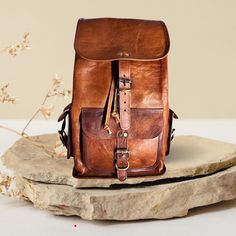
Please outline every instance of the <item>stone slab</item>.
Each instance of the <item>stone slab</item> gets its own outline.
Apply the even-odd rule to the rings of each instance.
[[[166,164],[167,170],[164,175],[158,176],[135,178],[128,178],[124,183],[115,178],[110,179],[100,178],[92,178],[76,179],[72,177],[73,159],[68,160],[65,158],[54,158],[49,156],[41,149],[31,144],[23,139],[18,140],[2,157],[3,162],[6,167],[14,171],[16,176],[21,176],[29,180],[48,183],[73,186],[77,188],[92,187],[108,187],[115,184],[136,184],[144,182],[151,182],[163,179],[173,179],[177,178],[198,176],[210,174],[223,169],[227,168],[236,164],[236,145],[196,136],[176,136],[171,147],[171,153],[166,159]],[[56,138],[56,134],[46,134],[48,135],[35,136],[34,139],[44,144],[50,145],[53,150]]]
[[[189,210],[196,207],[203,206],[226,200],[236,199],[236,166],[234,166],[207,176],[177,182],[147,185],[149,183],[143,183],[136,187],[122,188],[116,188],[104,189],[77,189],[67,185],[51,184],[41,183],[29,180],[22,177],[17,177],[16,180],[17,185],[22,195],[33,203],[35,207],[47,210],[56,215],[64,215],[68,216],[75,215],[79,216],[84,219],[90,220],[94,219],[99,220],[120,220],[125,221],[143,219],[164,219],[176,217],[181,217],[187,215]]]

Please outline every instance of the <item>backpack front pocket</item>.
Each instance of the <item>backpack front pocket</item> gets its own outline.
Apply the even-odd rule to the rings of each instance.
[[[144,109],[131,108],[131,127],[127,131],[128,135],[127,140],[127,144],[129,155],[128,161],[129,165],[127,172],[129,176],[141,175],[154,174],[157,168],[160,163],[162,138],[163,122],[163,109],[156,109],[142,108]],[[116,155],[117,135],[120,130],[121,130],[118,122],[117,124],[114,118],[110,120],[110,125],[111,133],[108,133],[103,127],[103,118],[104,110],[96,108],[83,108],[81,114],[82,134],[82,140],[81,144],[83,161],[89,170],[99,176],[114,176],[116,171],[115,166]]]

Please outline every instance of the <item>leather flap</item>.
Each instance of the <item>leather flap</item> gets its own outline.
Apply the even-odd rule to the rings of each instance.
[[[141,109],[131,108],[131,126],[129,130],[129,138],[140,139],[151,139],[157,137],[162,132],[163,124],[163,109],[153,109],[145,108]],[[82,132],[86,135],[94,138],[101,139],[105,139],[116,138],[117,131],[120,130],[119,126],[120,125],[116,123],[114,118],[110,118],[110,128],[113,134],[109,134],[103,127],[103,116],[104,110],[99,108],[83,108],[81,114]]]
[[[146,60],[157,60],[166,56],[169,49],[169,38],[166,26],[162,21],[155,21],[131,19],[101,18],[96,19],[80,19],[77,26],[75,41],[75,50],[81,57],[85,59],[98,61],[103,60]]]

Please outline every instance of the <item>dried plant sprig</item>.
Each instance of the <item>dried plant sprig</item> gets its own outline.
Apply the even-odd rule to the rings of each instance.
[[[9,85],[10,84],[6,84],[1,87],[0,88],[0,103],[9,103],[14,104],[16,103],[16,99],[15,97],[10,95],[8,91]]]
[[[71,96],[71,90],[62,89],[61,86],[62,88],[63,83],[61,79],[60,78],[59,79],[57,74],[56,73],[52,81],[52,85],[49,91],[48,92],[47,97],[50,98],[48,97],[60,96],[64,97],[66,99]]]
[[[26,139],[27,141],[36,146],[43,149],[45,152],[51,156],[55,156],[57,157],[62,156],[66,153],[62,151],[58,152],[55,148],[60,149],[62,145],[61,141],[56,141],[56,143],[53,152],[51,146],[44,144],[42,144],[32,139],[25,131],[34,118],[40,113],[46,118],[49,118],[53,113],[54,108],[53,104],[47,105],[46,103],[49,98],[54,97],[61,96],[65,98],[69,98],[71,94],[71,90],[61,89],[62,83],[61,78],[60,80],[56,74],[53,80],[52,85],[46,95],[41,105],[32,116],[25,126],[21,132],[18,131],[6,126],[0,125],[0,129],[4,129],[8,131],[12,132]],[[4,53],[6,52],[10,55],[14,57],[21,51],[31,49],[29,45],[29,34],[28,32],[23,35],[23,40],[19,43],[12,45],[0,50],[0,53]],[[0,103],[9,103],[16,104],[16,98],[10,95],[7,90],[10,84],[4,84],[0,89]],[[0,187],[0,193],[1,191],[1,185]]]
[[[0,193],[3,194],[7,195],[11,197],[16,197],[20,198],[21,196],[21,194],[19,190],[16,186],[15,180],[15,176],[11,175],[8,174],[3,172],[2,174],[0,171]]]
[[[13,45],[7,47],[1,50],[0,49],[0,53],[4,53],[5,52],[14,57],[18,55],[20,51],[21,52],[22,51],[31,49],[29,40],[29,32],[25,32],[23,36],[23,40],[20,42]]]
[[[40,112],[44,117],[44,118],[48,119],[54,112],[54,106],[53,104],[45,105],[45,104],[43,105],[39,108]]]
[[[52,149],[50,145],[44,144],[39,143],[41,142],[36,141],[33,139],[27,134],[26,133],[22,134],[22,132],[20,132],[11,128],[1,125],[0,124],[0,129],[4,129],[8,131],[16,134],[22,137],[23,138],[28,142],[35,146],[40,148],[44,150],[44,152],[50,156],[54,155],[55,152],[50,149]]]
[[[25,131],[34,118],[40,113],[47,119],[48,118],[53,114],[54,107],[53,104],[47,105],[46,102],[50,99],[48,98],[61,96],[65,98],[65,99],[71,95],[71,91],[69,90],[62,89],[61,87],[63,83],[62,83],[61,79],[59,79],[57,74],[56,73],[54,77],[52,80],[52,84],[50,88],[46,94],[40,106],[35,112],[29,120],[25,126],[22,131],[22,135],[26,134],[25,133]]]
[[[40,113],[46,118],[48,118],[53,114],[54,106],[53,104],[46,104],[49,98],[54,97],[62,96],[62,97],[66,98],[70,96],[71,92],[70,90],[66,90],[62,88],[62,82],[60,78],[59,80],[57,75],[56,74],[52,81],[52,84],[45,97],[42,103],[29,120],[21,132],[18,131],[8,127],[1,125],[0,124],[0,129],[4,129],[8,131],[12,132],[22,137],[27,141],[36,146],[44,150],[45,153],[52,157],[57,157],[62,156],[65,154],[60,154],[60,152],[53,150],[51,146],[50,145],[42,144],[36,141],[29,136],[25,131],[26,129],[36,116]],[[0,91],[5,91],[8,87],[8,85],[4,85],[2,90],[0,88]],[[6,99],[4,99],[4,102],[6,102]],[[59,146],[57,146],[57,149],[59,149]]]

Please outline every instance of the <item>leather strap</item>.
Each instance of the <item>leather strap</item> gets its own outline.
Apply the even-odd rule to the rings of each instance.
[[[127,170],[129,167],[129,161],[128,163],[129,156],[129,152],[127,142],[128,135],[127,131],[125,131],[121,130],[117,132],[117,136],[116,145],[117,147],[115,152],[116,158],[116,162],[117,176],[120,181],[122,181],[126,180],[127,176]]]
[[[63,121],[62,123],[61,130],[58,131],[60,139],[63,144],[67,149],[67,156],[68,160],[73,154],[72,152],[71,135],[71,122],[70,117],[68,117],[68,135],[65,130],[66,126],[66,122],[67,116],[71,116],[70,115],[71,104],[72,105],[70,102],[64,109],[61,115],[59,116],[58,121],[59,122]]]
[[[166,152],[165,154],[166,156],[169,155],[170,149],[170,144],[174,137],[174,133],[175,129],[173,127],[172,129],[173,118],[176,119],[178,119],[178,117],[174,111],[170,109],[169,108],[169,113],[168,128],[167,146]]]
[[[130,62],[128,61],[119,61],[119,79],[118,83],[119,91],[119,106],[120,124],[121,130],[117,132],[117,137],[116,162],[117,176],[120,181],[122,181],[126,180],[127,176],[127,171],[129,167],[129,163],[128,161],[129,157],[128,142],[128,129],[130,128],[131,120],[130,114],[131,96],[131,91],[130,68]]]
[[[119,61],[119,107],[120,121],[120,125],[122,130],[126,130],[130,128],[130,122],[131,124],[130,115],[131,95],[131,89],[130,70],[130,62],[128,61]]]

